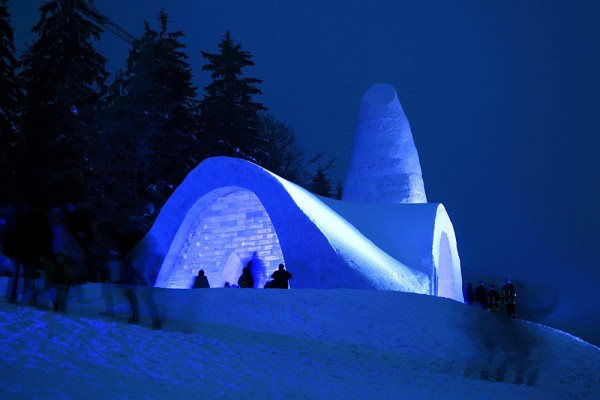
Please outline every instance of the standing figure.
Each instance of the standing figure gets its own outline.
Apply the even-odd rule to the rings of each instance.
[[[487,292],[487,305],[486,309],[491,312],[496,313],[498,312],[500,300],[500,296],[495,287],[495,285],[491,284],[489,289]]]
[[[149,285],[147,280],[139,270],[136,270],[137,274],[137,283],[140,287],[138,289],[144,303],[152,319],[152,329],[162,329],[162,322],[160,317],[158,308],[154,300],[154,288]],[[155,277],[151,277],[150,281],[155,281]]]
[[[502,288],[501,292],[502,302],[505,306],[507,313],[511,318],[517,318],[516,311],[516,292],[514,286],[508,278],[506,278],[505,283]]]
[[[101,289],[106,308],[106,311],[99,313],[102,315],[114,316],[114,304],[113,295],[114,285],[121,283],[122,258],[120,253],[115,250],[110,250],[108,254],[108,259],[105,276],[106,278],[102,284]]]
[[[284,264],[279,264],[278,270],[274,272],[271,276],[273,279],[273,284],[269,287],[276,288],[285,289],[289,289],[289,282],[288,284],[289,279],[292,279],[292,274],[285,270]]]
[[[77,266],[77,283],[82,283],[93,278],[92,267],[92,262],[93,256],[92,245],[94,241],[94,230],[90,214],[82,208],[72,203],[66,203],[63,207],[62,213],[64,225],[82,251],[79,257],[79,264],[74,262]]]
[[[253,288],[254,286],[254,279],[251,272],[252,262],[248,262],[247,266],[243,268],[243,272],[239,279],[238,280],[238,286],[241,288]]]
[[[466,304],[471,305],[475,303],[475,295],[473,287],[471,283],[469,282],[466,289],[465,288],[464,299]]]
[[[53,235],[48,216],[39,208],[22,207],[13,214],[11,219],[7,219],[7,226],[2,237],[2,243],[3,253],[14,261],[14,267],[7,294],[8,301],[15,304],[19,299],[19,289],[24,290],[29,296],[32,286],[32,276],[31,272],[35,270],[41,259],[52,256],[52,247]],[[23,286],[19,288],[20,278],[22,278]],[[30,300],[35,302],[35,298]]]
[[[203,269],[200,269],[194,281],[193,287],[194,289],[203,288],[210,288],[210,285],[208,280]]]
[[[131,317],[128,321],[133,324],[138,324],[140,321],[138,298],[136,292],[136,288],[139,284],[138,273],[133,266],[130,259],[127,258],[123,260],[121,272],[121,281],[124,286],[124,294],[130,305],[131,311]]]
[[[475,304],[480,307],[485,309],[486,307],[486,297],[487,291],[482,281],[479,281],[478,285],[475,289]]]
[[[67,308],[66,304],[70,288],[74,283],[75,271],[74,265],[66,255],[62,253],[56,253],[53,262],[49,265],[50,269],[47,273],[46,278],[46,287],[54,289],[54,294],[53,307],[54,311],[66,312]]]

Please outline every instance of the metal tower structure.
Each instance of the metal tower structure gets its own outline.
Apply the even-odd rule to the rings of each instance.
[[[127,43],[133,45],[137,39],[136,37],[111,20],[93,5],[93,0],[88,0],[83,3],[78,3],[82,5],[80,6],[86,8],[86,11],[92,11],[85,14],[93,22],[103,28],[111,32]]]

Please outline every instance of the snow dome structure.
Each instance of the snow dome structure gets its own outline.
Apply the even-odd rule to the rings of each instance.
[[[403,291],[441,296],[463,301],[461,271],[454,230],[443,204],[426,203],[418,159],[409,128],[402,130],[404,150],[413,160],[402,164],[410,166],[410,170],[400,168],[408,184],[397,191],[390,186],[388,191],[403,194],[392,198],[381,195],[386,201],[376,201],[378,196],[369,196],[370,202],[339,200],[320,197],[250,162],[238,158],[218,157],[205,160],[189,174],[163,207],[151,230],[132,253],[132,261],[155,286],[170,288],[190,288],[198,270],[203,269],[212,287],[223,287],[226,282],[235,284],[244,267],[251,261],[255,287],[262,288],[273,271],[283,262],[294,276],[290,283],[293,288],[347,288]],[[393,113],[388,115],[391,126],[407,126],[406,116],[398,111],[399,102],[392,88],[396,104],[392,104]],[[367,93],[367,100],[391,94],[386,86]],[[363,171],[356,174],[367,180],[370,173]],[[395,158],[398,153],[388,151],[387,155]],[[355,144],[354,152],[360,152],[362,147]],[[364,127],[359,135],[369,135]],[[374,157],[377,150],[369,149],[369,153]],[[371,171],[378,173],[373,163]]]

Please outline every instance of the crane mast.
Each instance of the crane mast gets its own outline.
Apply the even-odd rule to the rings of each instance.
[[[91,11],[84,14],[89,19],[94,23],[107,30],[111,32],[124,41],[131,45],[133,45],[137,39],[133,35],[111,20],[93,5],[93,0],[87,0],[86,2],[78,3],[81,7],[87,9],[84,11]]]

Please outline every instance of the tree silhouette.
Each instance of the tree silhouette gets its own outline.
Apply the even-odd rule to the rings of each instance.
[[[7,0],[0,0],[0,171],[0,187],[5,188],[0,195],[0,202],[13,202],[15,193],[8,188],[14,188],[18,161],[22,158],[23,154],[18,153],[22,148],[18,132],[18,105],[20,101],[20,94],[15,73],[17,64],[14,54],[15,50],[12,27],[10,25],[10,15],[8,9]]]
[[[79,201],[86,196],[86,175],[89,168],[84,149],[90,132],[88,128],[95,113],[94,107],[103,91],[108,74],[105,69],[106,59],[94,49],[91,40],[98,40],[102,30],[85,16],[93,11],[83,6],[84,0],[51,0],[40,6],[40,21],[33,26],[32,32],[39,37],[28,49],[21,59],[22,70],[19,75],[19,81],[25,93],[22,111],[21,129],[27,160],[20,164],[18,182],[23,184],[22,190],[27,201],[49,204],[55,204],[67,201]]]
[[[326,197],[331,197],[331,183],[322,167],[319,165],[316,173],[312,180],[310,187],[310,191],[315,194]]]
[[[192,84],[191,68],[183,51],[184,46],[180,41],[183,31],[168,32],[169,17],[163,9],[158,16],[161,30],[155,31],[145,21],[143,35],[132,47],[127,60],[127,71],[117,74],[104,99],[103,122],[98,130],[102,133],[90,148],[94,165],[96,209],[100,211],[97,217],[101,234],[122,236],[141,235],[150,227],[157,213],[174,189],[204,156],[204,150],[197,138],[197,104],[194,99],[196,92]],[[125,226],[121,223],[124,219],[130,222]]]
[[[219,45],[219,53],[214,54],[206,52],[202,52],[203,57],[209,62],[202,67],[202,71],[210,71],[212,81],[205,89],[206,94],[201,103],[201,114],[202,130],[210,146],[210,155],[223,155],[247,159],[260,165],[265,156],[264,151],[265,144],[260,131],[260,125],[258,113],[267,109],[263,104],[253,101],[253,97],[262,93],[256,86],[263,81],[255,78],[242,77],[244,67],[254,66],[251,54],[241,49],[241,44],[235,44],[228,30]]]

